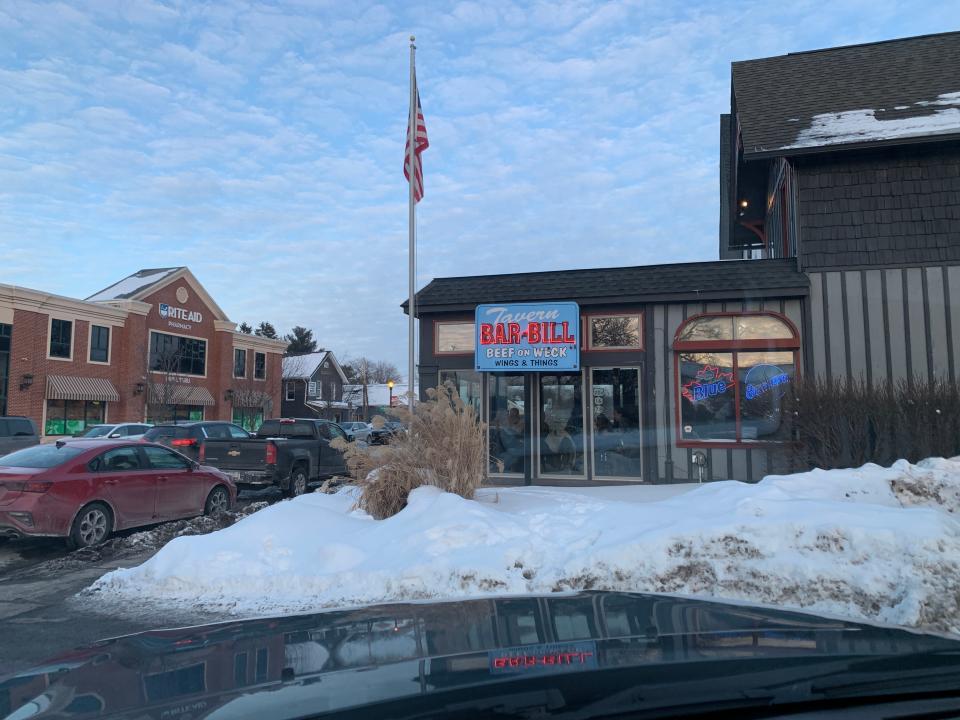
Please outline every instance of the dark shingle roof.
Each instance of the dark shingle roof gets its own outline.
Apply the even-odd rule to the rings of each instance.
[[[802,152],[806,149],[910,141],[938,136],[960,135],[960,32],[939,34],[794,54],[732,63],[732,82],[745,156],[784,153],[775,151],[789,148]]]
[[[583,304],[607,304],[621,302],[647,302],[680,299],[730,299],[776,295],[780,296],[805,295],[809,284],[805,275],[797,270],[795,260],[737,260],[627,267],[539,272],[435,279],[417,293],[418,311],[465,309],[481,303],[562,300],[575,300]]]

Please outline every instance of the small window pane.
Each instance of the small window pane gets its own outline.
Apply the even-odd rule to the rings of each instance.
[[[65,358],[69,358],[71,354],[72,321],[53,319],[51,322],[50,343],[49,353],[51,357]]]
[[[795,336],[790,329],[781,319],[767,315],[754,315],[736,317],[736,337],[741,340],[754,339],[790,339]]]
[[[246,376],[246,350],[240,349],[235,349],[234,354],[234,376],[238,378],[242,378]]]
[[[733,317],[703,317],[692,321],[685,326],[678,340],[683,341],[733,340]]]
[[[637,349],[642,347],[641,328],[641,319],[639,315],[632,315],[628,316],[595,316],[590,318],[590,348],[622,348]]]
[[[475,348],[475,324],[471,322],[454,323],[450,322],[436,323],[437,333],[437,346],[435,352],[440,353],[466,353],[473,352]]]
[[[684,440],[717,441],[736,441],[735,390],[732,353],[679,353],[680,373],[681,435]]]
[[[795,379],[794,352],[742,352],[737,354],[741,411],[741,431],[743,440],[789,440],[789,425],[783,417],[783,402]]]
[[[254,375],[255,379],[264,379],[265,375],[266,355],[263,353],[255,353],[255,362]]]
[[[110,331],[109,327],[93,325],[91,328],[91,334],[90,353],[89,360],[93,362],[108,362],[109,350],[109,337]]]

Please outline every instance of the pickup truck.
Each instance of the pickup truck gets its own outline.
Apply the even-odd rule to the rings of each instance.
[[[254,436],[248,439],[207,439],[202,448],[200,462],[217,468],[231,476],[239,489],[254,489],[277,486],[289,497],[298,496],[306,492],[310,483],[328,477],[347,474],[343,453],[329,446],[332,439],[339,437],[347,439],[345,432],[333,422],[317,419],[270,419],[265,421]]]

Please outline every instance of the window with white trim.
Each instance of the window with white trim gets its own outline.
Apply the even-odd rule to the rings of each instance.
[[[295,383],[289,380],[285,385],[285,399],[288,401],[295,401]]]

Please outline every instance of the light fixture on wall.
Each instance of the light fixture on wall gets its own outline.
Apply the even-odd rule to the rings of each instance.
[[[143,393],[145,389],[145,383],[141,382],[137,382],[134,387],[134,395],[138,395]]]
[[[233,389],[227,389],[224,394],[224,400],[228,402],[232,402],[234,395],[235,394]]]
[[[21,382],[19,386],[20,390],[23,391],[29,389],[32,385],[34,380],[34,376],[30,373],[26,373],[22,375]]]

